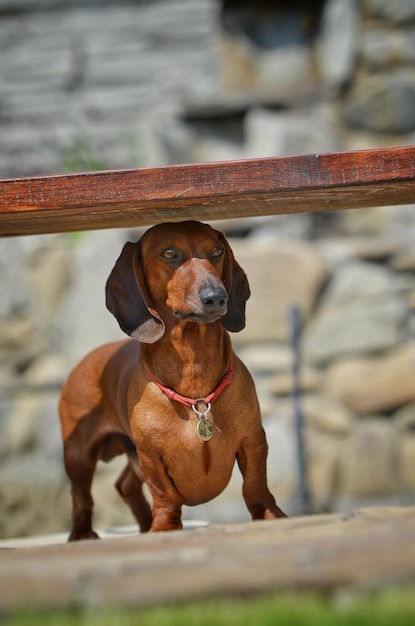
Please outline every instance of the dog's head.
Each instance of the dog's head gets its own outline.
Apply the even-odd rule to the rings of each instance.
[[[235,259],[231,249],[223,234],[208,225],[192,221],[160,224],[148,230],[137,243],[126,243],[108,279],[106,287],[106,306],[116,318],[122,330],[127,334],[145,343],[154,343],[164,335],[166,322],[182,320],[197,323],[211,323],[219,320],[227,330],[238,332],[245,327],[245,304],[250,295],[249,285],[245,274]]]

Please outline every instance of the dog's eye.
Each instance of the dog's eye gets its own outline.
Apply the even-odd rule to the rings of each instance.
[[[173,248],[168,248],[162,252],[161,255],[164,259],[171,260],[176,259],[178,255],[177,251]]]
[[[218,246],[214,247],[211,253],[212,257],[218,257],[222,256],[223,252],[224,252],[222,248]]]

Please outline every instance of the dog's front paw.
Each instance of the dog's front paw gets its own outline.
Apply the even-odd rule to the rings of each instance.
[[[99,539],[99,535],[94,531],[92,529],[88,531],[81,531],[73,530],[70,535],[68,539],[68,542],[70,542],[82,540],[94,540]]]
[[[264,515],[264,519],[274,519],[287,518],[288,516],[277,506],[276,506],[272,508],[272,510],[266,509]]]

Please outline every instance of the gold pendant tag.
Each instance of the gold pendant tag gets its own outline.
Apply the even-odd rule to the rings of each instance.
[[[197,426],[197,433],[200,439],[204,441],[210,440],[213,435],[213,424],[203,415],[199,420]]]
[[[198,399],[194,405],[191,406],[198,418],[197,429],[197,433],[199,437],[202,441],[206,441],[210,440],[213,435],[214,431],[213,425],[207,417],[207,415],[210,411],[211,407],[210,403],[205,403],[203,399]]]

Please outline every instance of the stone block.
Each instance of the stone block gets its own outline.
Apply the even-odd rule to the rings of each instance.
[[[395,433],[392,425],[383,419],[375,418],[368,418],[358,423],[350,437],[343,444],[339,462],[339,469],[337,489],[339,493],[349,496],[363,496],[368,497],[385,496],[395,493],[399,488],[399,482],[397,470],[397,443]]]
[[[4,434],[5,440],[5,450],[7,454],[16,455],[21,454],[35,447],[37,443],[40,405],[39,398],[36,394],[25,393],[18,397],[13,404],[13,408],[9,416]]]
[[[342,437],[350,433],[355,423],[355,416],[345,406],[334,401],[328,397],[321,394],[307,394],[302,401],[302,407],[307,425],[311,427],[314,431],[318,431],[337,438]]]
[[[129,239],[128,233],[122,230],[110,230],[92,231],[82,237],[75,249],[73,280],[60,309],[60,313],[57,317],[57,323],[60,329],[60,340],[63,352],[67,358],[69,365],[74,365],[90,351],[99,345],[112,340],[126,338],[119,328],[117,321],[105,308],[105,285],[108,277],[125,241]]]
[[[415,349],[413,344],[409,343],[379,357],[346,359],[336,362],[328,368],[325,379],[325,390],[327,394],[353,411],[361,415],[368,415],[376,413],[385,413],[415,400]]]
[[[244,125],[246,139],[242,154],[247,158],[260,158],[269,156],[288,155],[315,152],[329,152],[338,149],[340,139],[337,126],[333,119],[332,112],[323,106],[315,106],[305,115],[298,111],[278,112],[259,107],[253,107],[248,111]]]
[[[307,475],[312,503],[313,511],[329,510],[331,501],[336,488],[336,484],[341,446],[341,440],[329,436],[313,429],[306,429],[306,436],[307,468]]]
[[[412,27],[405,29],[370,29],[364,34],[362,44],[362,62],[372,71],[387,71],[391,68],[412,63],[415,61],[415,31]]]
[[[313,363],[325,364],[334,359],[360,353],[376,352],[394,347],[401,339],[401,331],[406,313],[405,301],[397,291],[392,272],[387,268],[370,263],[352,261],[342,265],[334,275],[321,300],[315,315],[306,329],[303,341],[304,356]]]
[[[355,68],[355,64],[358,53],[360,18],[358,3],[354,0],[328,0],[324,6],[321,30],[317,48],[319,68],[327,84],[333,87],[340,87],[346,84],[352,78]]]
[[[291,372],[280,372],[269,379],[268,384],[268,388],[271,393],[278,396],[282,396],[292,394],[294,390],[294,379]],[[302,367],[299,378],[299,386],[302,393],[316,392],[320,389],[322,378],[320,372],[310,367]]]
[[[319,292],[327,277],[327,267],[309,243],[280,241],[277,245],[271,242],[241,241],[233,240],[231,244],[239,263],[247,272],[252,294],[247,303],[247,325],[242,333],[232,335],[235,342],[269,341],[286,341],[290,335],[290,324],[289,315],[292,307],[299,307],[304,321],[309,318]]]
[[[414,0],[364,0],[363,4],[366,10],[375,17],[379,17],[396,23],[403,23],[415,19],[415,4]]]
[[[395,426],[398,432],[405,434],[415,433],[415,402],[411,402],[400,409],[394,414],[393,419]]]
[[[394,133],[409,133],[415,130],[415,75],[412,71],[405,69],[400,69],[393,72],[366,76],[355,85],[348,95],[344,107],[344,119],[351,126],[375,132]]]
[[[399,461],[400,485],[402,489],[408,492],[415,492],[415,434],[410,433],[403,437],[400,437],[398,450],[399,452]]]
[[[270,345],[266,343],[254,344],[245,346],[238,349],[239,356],[251,372],[263,373],[268,374],[274,372],[287,372],[292,370],[293,362],[293,354],[291,349],[287,346],[283,344],[277,345]]]

